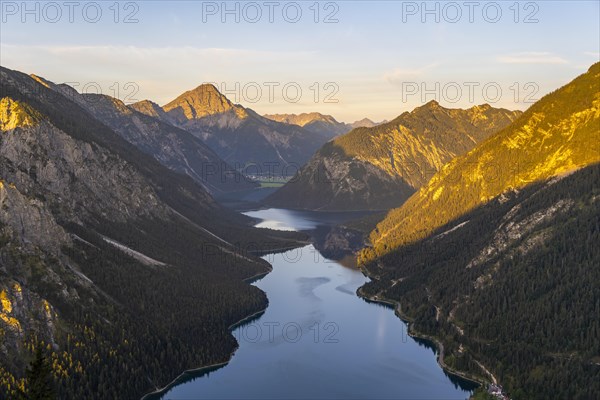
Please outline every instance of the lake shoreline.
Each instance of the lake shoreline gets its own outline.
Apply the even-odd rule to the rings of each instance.
[[[141,397],[141,400],[151,400],[158,399],[172,388],[178,385],[182,379],[192,375],[197,375],[204,372],[210,372],[214,370],[219,369],[229,364],[239,347],[239,343],[235,337],[236,343],[235,347],[227,357],[225,361],[199,367],[183,371],[177,377],[164,387],[151,392],[147,393]],[[229,333],[233,336],[232,333],[236,328],[243,324],[256,318],[265,313],[269,305],[268,300],[267,301],[267,305],[263,308],[244,317],[228,326]],[[256,274],[247,278],[242,279],[242,281],[251,285],[253,283],[263,278],[273,271],[273,267],[270,263],[267,271]],[[302,244],[298,243],[298,246],[293,246],[286,250],[288,250],[305,246]],[[275,253],[279,252],[278,249],[274,249]]]
[[[155,396],[159,396],[164,394],[173,387],[177,385],[182,379],[190,375],[197,375],[203,372],[210,372],[225,366],[229,364],[239,347],[239,342],[229,355],[225,361],[187,370],[184,371],[166,386],[144,395],[140,400],[151,400],[155,398]],[[268,303],[266,307],[247,316],[232,324],[228,328],[230,334],[238,327],[246,322],[254,319],[265,313],[268,307]],[[263,274],[265,276],[273,270],[271,270]]]
[[[313,244],[311,241],[303,241],[297,240],[295,243],[288,246],[261,251],[262,250],[249,251],[254,256],[259,257],[263,257],[269,255],[273,255],[283,253],[290,250],[307,246]],[[262,275],[266,275],[272,271],[272,267],[271,270],[265,273],[260,273],[254,276]],[[254,277],[244,279],[244,281],[248,281],[253,279]],[[303,232],[302,230],[298,232]]]
[[[224,361],[184,371],[166,386],[156,390],[143,396],[141,400],[159,400],[169,392],[172,388],[188,381],[194,380],[230,364],[240,345],[236,337],[236,345],[229,355]],[[437,363],[450,379],[454,378],[464,381],[466,386],[468,382],[478,386],[484,383],[482,379],[477,379],[469,376],[459,371],[454,371],[445,364],[443,359],[444,355],[444,345],[436,339],[415,332],[411,332],[410,325],[408,325],[409,319],[396,313],[399,318],[409,326],[408,332],[411,337],[426,341],[437,350]],[[242,318],[228,327],[230,334],[240,326],[253,320],[265,313],[269,306],[269,302],[265,307]],[[397,310],[396,303],[388,299],[371,299],[363,295],[360,286],[354,294],[355,298],[378,303],[386,304],[393,307]],[[298,241],[289,246],[279,249],[272,249],[263,255],[275,254],[307,245],[314,245],[313,240],[303,243]],[[245,282],[251,284],[260,280],[275,270],[273,264],[269,263],[270,267],[268,271],[258,273],[242,280]],[[461,389],[465,391],[474,389]],[[428,343],[426,347],[430,347]]]
[[[437,351],[436,359],[439,366],[448,374],[467,381],[471,382],[480,386],[486,386],[489,382],[480,377],[469,374],[466,372],[457,370],[448,366],[444,361],[445,352],[443,342],[437,337],[424,334],[415,330],[412,326],[413,320],[402,312],[400,303],[398,301],[384,297],[366,295],[360,287],[357,291],[358,296],[368,301],[385,305],[392,306],[396,315],[408,326],[408,335],[411,337],[426,341],[433,344]],[[370,276],[365,273],[368,278]]]

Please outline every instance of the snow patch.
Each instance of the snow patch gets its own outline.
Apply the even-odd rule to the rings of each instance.
[[[439,234],[434,238],[437,239],[441,238],[458,229],[459,229],[464,226],[470,221],[468,220],[467,220],[444,232]]]
[[[112,239],[102,236],[103,240],[117,248],[126,254],[146,265],[151,266],[165,266],[168,264],[163,263],[130,248]]]

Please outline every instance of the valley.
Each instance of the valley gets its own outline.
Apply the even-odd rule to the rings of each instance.
[[[192,2],[145,2],[85,3],[82,21],[58,3],[1,2],[0,75],[0,400],[224,399],[588,400],[600,398],[600,77],[598,2],[485,4],[481,20],[450,22],[447,12],[461,5],[427,3],[432,9],[406,2],[327,2],[276,4]],[[72,21],[52,21],[52,11],[68,12]]]
[[[239,347],[225,366],[186,372],[159,393],[145,397],[145,399],[232,398],[321,398],[325,396],[351,398],[397,398],[400,391],[408,398],[428,398],[453,399],[466,397],[476,384],[444,373],[435,362],[435,350],[430,345],[415,341],[407,333],[407,326],[395,316],[390,308],[363,301],[355,295],[356,290],[369,280],[356,267],[324,257],[312,244],[286,252],[269,254],[262,257],[274,267],[269,274],[252,283],[265,292],[269,299],[269,305],[264,311],[233,328]],[[300,230],[313,234],[316,229],[326,229],[354,218],[361,217],[360,213],[315,213],[276,209],[263,209],[244,213],[259,220],[257,227],[285,230]],[[363,382],[377,382],[377,385],[364,385]]]

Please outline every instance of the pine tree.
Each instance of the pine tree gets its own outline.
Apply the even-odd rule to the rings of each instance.
[[[26,390],[27,394],[27,399],[32,400],[54,400],[57,398],[54,385],[54,381],[52,375],[52,370],[50,364],[47,359],[42,346],[37,346],[35,358],[31,363],[26,372],[27,382]]]

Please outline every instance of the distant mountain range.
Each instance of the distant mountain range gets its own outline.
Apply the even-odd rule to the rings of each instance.
[[[176,126],[189,132],[201,140],[225,161],[237,170],[247,175],[268,177],[277,176],[291,176],[311,157],[315,150],[331,138],[327,132],[305,129],[299,126],[274,121],[259,115],[252,110],[231,102],[211,84],[204,84],[181,95],[161,108],[155,104],[145,101],[131,105],[130,108]]]
[[[413,333],[442,343],[446,368],[465,372],[484,381],[499,381],[514,399],[595,398],[600,391],[600,360],[598,349],[600,282],[600,161],[600,63],[596,63],[584,74],[538,101],[509,126],[493,135],[466,154],[451,161],[401,207],[389,212],[370,234],[370,246],[362,250],[359,261],[373,281],[359,290],[364,297],[394,302],[401,316],[410,321]]]
[[[522,112],[494,108],[488,105],[476,106],[466,110],[445,108],[433,101],[410,112],[405,112],[392,121],[369,128],[358,128],[325,144],[298,173],[292,180],[265,200],[266,204],[279,207],[319,210],[351,210],[388,209],[401,204],[416,190],[426,183],[443,165],[458,155],[464,154],[484,139],[505,127],[517,118]]]
[[[372,127],[386,122],[376,123],[367,118],[348,124],[338,121],[330,115],[326,115],[316,112],[311,113],[293,114],[269,114],[263,116],[267,118],[276,121],[284,123],[297,125],[316,133],[325,133],[331,139],[337,136],[344,134],[357,127]]]
[[[385,120],[384,120],[380,122],[375,122],[371,120],[368,118],[364,118],[362,119],[349,124],[346,125],[348,125],[354,129],[355,128],[359,128],[364,127],[369,128],[383,124],[387,123],[389,121]]]

